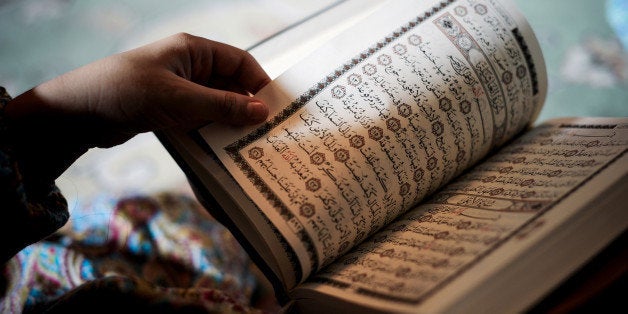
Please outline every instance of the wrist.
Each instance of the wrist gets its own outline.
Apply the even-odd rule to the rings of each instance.
[[[73,121],[51,111],[31,90],[5,103],[3,107],[3,141],[10,149],[17,165],[25,186],[34,191],[48,189],[54,182],[58,176],[89,148],[89,145],[76,141],[76,135],[81,133],[73,129]]]

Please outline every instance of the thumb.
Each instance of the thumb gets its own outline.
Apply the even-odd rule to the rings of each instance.
[[[178,96],[183,96],[179,103],[175,110],[181,115],[188,117],[178,121],[188,121],[193,120],[203,124],[212,121],[220,122],[238,126],[255,124],[263,122],[268,115],[269,109],[267,105],[260,100],[252,97],[234,92],[210,88],[192,83],[188,82],[186,85],[187,92]]]
[[[260,100],[234,92],[208,88],[206,95],[208,96],[205,111],[209,120],[221,122],[234,125],[246,125],[260,123],[266,119],[269,111],[268,106]]]

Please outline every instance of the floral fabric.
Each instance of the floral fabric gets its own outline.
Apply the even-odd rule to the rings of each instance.
[[[23,183],[19,163],[12,156],[10,137],[0,110],[0,206],[4,216],[0,221],[3,264],[0,279],[0,311],[4,313],[37,312],[65,313],[71,311],[128,311],[184,312],[251,313],[262,312],[252,306],[252,299],[258,291],[257,270],[236,240],[193,199],[186,195],[164,193],[150,196],[133,196],[118,200],[103,197],[79,208],[71,208],[71,218],[65,200],[54,184],[50,183],[47,190],[30,191]],[[11,100],[2,88],[2,109]]]

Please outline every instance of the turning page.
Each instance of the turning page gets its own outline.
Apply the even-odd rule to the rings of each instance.
[[[199,131],[226,168],[258,208],[273,224],[293,249],[303,271],[303,279],[325,266],[414,206],[424,198],[530,125],[540,109],[546,93],[545,69],[538,44],[526,22],[509,2],[501,1],[391,1],[373,14],[321,47],[275,80],[256,95],[271,105],[271,117],[261,125],[243,130],[214,123]]]

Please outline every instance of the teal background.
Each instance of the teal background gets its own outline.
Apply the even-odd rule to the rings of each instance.
[[[245,48],[305,16],[334,2],[329,0],[310,1],[252,0],[180,0],[162,1],[140,0],[99,1],[89,0],[23,0],[0,2],[0,42],[2,46],[0,53],[0,84],[16,95],[39,83],[79,66],[114,53],[138,46],[179,31],[186,31]],[[550,93],[539,120],[562,116],[628,116],[628,56],[618,37],[628,37],[626,22],[628,14],[627,0],[515,0],[532,25],[542,46],[548,69]]]
[[[539,121],[554,117],[571,116],[628,116],[628,62],[627,47],[622,45],[620,38],[628,35],[628,29],[619,25],[617,21],[622,19],[625,26],[628,15],[627,0],[613,0],[609,1],[597,0],[520,0],[516,1],[533,28],[539,40],[547,66],[549,91],[546,103],[539,117]]]
[[[0,84],[15,96],[40,83],[75,68],[108,55],[142,45],[166,36],[182,31],[224,42],[244,49],[291,24],[335,2],[331,0],[173,0],[166,1],[138,0],[98,1],[93,0],[0,0]],[[549,91],[545,105],[537,121],[566,116],[628,116],[628,56],[624,45],[628,44],[628,0],[514,0],[528,19],[540,42],[546,61],[549,80]],[[108,150],[93,149],[80,159],[57,181],[73,207],[105,194],[141,193],[176,189],[189,192],[184,175],[152,134],[143,134],[122,145]]]

